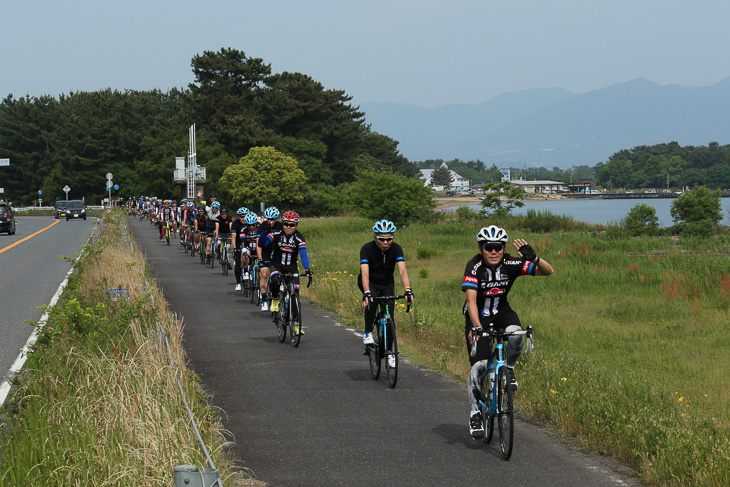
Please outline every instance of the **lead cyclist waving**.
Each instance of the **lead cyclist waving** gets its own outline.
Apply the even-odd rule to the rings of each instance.
[[[481,381],[487,368],[492,346],[491,340],[472,337],[472,328],[492,326],[497,329],[509,332],[522,330],[518,315],[509,305],[507,296],[515,280],[522,275],[539,276],[548,276],[554,272],[552,266],[546,261],[538,256],[529,244],[524,239],[515,239],[513,245],[519,254],[518,258],[504,252],[509,238],[505,230],[494,225],[480,229],[476,239],[480,251],[467,263],[462,283],[462,290],[466,296],[463,311],[465,318],[465,338],[468,353],[471,348],[472,341],[477,340],[476,354],[468,356],[472,367],[468,378],[467,391],[471,407],[470,420],[470,432],[473,437],[480,438],[484,433],[478,405],[472,392],[475,387],[481,391],[482,385]],[[517,383],[514,377],[514,368],[522,349],[522,336],[513,336],[508,339],[507,350],[507,368],[513,390],[517,390]]]

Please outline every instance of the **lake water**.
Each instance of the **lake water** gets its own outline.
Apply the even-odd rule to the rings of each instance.
[[[557,215],[565,215],[570,216],[577,220],[595,224],[604,224],[615,223],[626,217],[630,210],[638,204],[642,203],[655,208],[661,226],[670,226],[674,223],[671,216],[670,209],[672,203],[676,199],[668,198],[655,199],[602,200],[577,200],[525,201],[525,206],[511,211],[515,215],[525,215],[528,209],[533,209],[539,211],[547,210]],[[721,198],[721,203],[724,219],[721,223],[725,225],[730,225],[730,198]],[[478,205],[472,205],[469,207],[478,211],[482,208]]]

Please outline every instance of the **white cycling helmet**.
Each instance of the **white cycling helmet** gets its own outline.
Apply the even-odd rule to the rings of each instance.
[[[479,232],[477,236],[477,242],[481,243],[490,242],[498,242],[503,244],[507,243],[509,238],[508,235],[504,229],[495,225],[490,225],[490,226],[482,228]]]

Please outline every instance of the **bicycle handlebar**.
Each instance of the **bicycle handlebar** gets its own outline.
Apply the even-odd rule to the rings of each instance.
[[[405,299],[407,297],[404,295],[398,295],[396,296],[382,296],[372,297],[372,295],[370,299],[374,301],[388,301],[393,300],[393,301],[401,299]],[[409,313],[411,308],[411,304],[409,301],[406,308],[406,313]],[[368,310],[370,305],[368,302]]]
[[[532,336],[532,327],[531,325],[524,329],[518,330],[510,332],[500,331],[489,325],[486,330],[480,326],[471,328],[472,340],[470,351],[470,356],[474,357],[476,355],[477,345],[477,337],[485,337],[501,339],[507,338],[511,336],[520,336],[525,335],[530,339]]]

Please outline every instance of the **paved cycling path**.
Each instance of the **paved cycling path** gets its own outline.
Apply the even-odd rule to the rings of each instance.
[[[270,317],[234,291],[235,278],[222,276],[220,268],[203,267],[197,258],[186,256],[179,245],[161,243],[151,224],[134,219],[129,223],[171,307],[184,321],[185,347],[193,369],[199,374],[215,405],[221,408],[225,428],[235,435],[237,457],[242,465],[251,469],[256,478],[272,486],[430,486],[463,485],[550,486],[579,485],[604,486],[639,485],[635,479],[618,473],[600,459],[576,452],[523,422],[516,423],[514,454],[509,462],[503,461],[497,443],[489,445],[470,439],[467,426],[468,406],[465,387],[426,369],[410,364],[402,364],[396,389],[391,390],[383,380],[372,381],[360,338],[312,305],[304,304],[303,322],[306,333],[298,349],[278,342]]]

